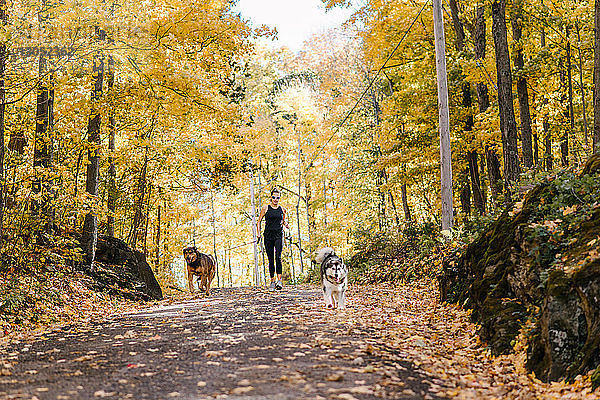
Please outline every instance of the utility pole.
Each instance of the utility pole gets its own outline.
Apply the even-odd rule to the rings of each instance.
[[[254,273],[255,285],[258,286],[260,285],[259,279],[258,264],[257,234],[256,216],[255,201],[254,174],[253,176],[253,167],[250,163],[251,194],[251,203],[252,229],[253,237],[254,259]]]
[[[448,91],[446,67],[445,44],[445,38],[443,21],[441,0],[433,0],[433,12],[437,75],[439,122],[440,144],[441,176],[442,221],[442,231],[449,230],[453,225],[452,175],[449,118]]]

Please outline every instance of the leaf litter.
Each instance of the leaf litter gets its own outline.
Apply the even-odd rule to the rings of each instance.
[[[14,340],[9,357],[0,357],[0,377],[12,379],[15,365],[26,355],[32,353],[55,360],[55,365],[63,365],[63,373],[82,382],[87,378],[75,364],[97,369],[106,367],[104,358],[124,357],[121,364],[129,377],[139,379],[159,379],[170,370],[170,379],[188,379],[193,389],[174,386],[162,396],[176,398],[194,393],[199,399],[227,396],[256,396],[266,394],[265,390],[283,390],[300,398],[325,397],[343,399],[392,398],[527,399],[600,399],[600,390],[592,391],[589,376],[579,377],[572,383],[542,383],[524,369],[525,351],[523,340],[517,341],[516,354],[493,358],[476,334],[477,326],[469,321],[469,313],[456,306],[439,303],[437,289],[430,281],[399,285],[351,286],[349,293],[347,310],[325,310],[317,289],[306,287],[291,288],[278,299],[258,288],[233,289],[211,299],[202,299],[200,308],[187,307],[185,313],[177,312],[175,317],[161,316],[160,310],[198,297],[186,295],[170,298],[154,305],[157,314],[151,314],[147,308],[135,311],[128,304],[128,310],[157,318],[107,321],[98,328],[85,324],[72,326],[53,342],[48,338],[53,335],[38,334],[36,341],[45,344],[46,351],[40,353],[35,344]],[[61,346],[76,337],[83,341],[94,340],[107,343],[103,351],[80,349],[77,356],[58,357],[66,352]],[[126,390],[99,386],[90,388],[89,397],[120,397]],[[20,373],[33,378],[41,374],[29,365],[23,366]],[[217,389],[210,374],[226,380]],[[112,384],[126,386],[130,380],[121,377]],[[170,362],[169,369],[156,369],[159,362]],[[39,385],[35,390],[38,396],[49,388]],[[65,394],[57,394],[56,398],[67,398]],[[199,325],[209,324],[200,332]],[[191,354],[193,362],[185,361]]]

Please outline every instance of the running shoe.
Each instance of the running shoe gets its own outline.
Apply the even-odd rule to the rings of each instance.
[[[271,283],[268,288],[269,291],[275,291],[276,287],[276,282],[274,281],[272,282]]]
[[[282,290],[282,284],[281,280],[278,280],[275,284],[275,289],[278,290]]]

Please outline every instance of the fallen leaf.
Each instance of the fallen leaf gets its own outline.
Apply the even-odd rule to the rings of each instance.
[[[243,387],[238,387],[231,390],[230,393],[236,395],[241,395],[249,392],[255,389],[254,388],[253,386],[245,386]]]

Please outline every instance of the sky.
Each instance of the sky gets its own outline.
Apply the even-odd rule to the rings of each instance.
[[[272,43],[277,46],[286,46],[296,52],[302,49],[302,43],[316,33],[320,33],[339,26],[353,13],[351,9],[334,8],[326,13],[321,0],[240,0],[234,9],[240,12],[243,18],[251,20],[253,27],[264,25],[277,28],[278,34],[278,40]]]

